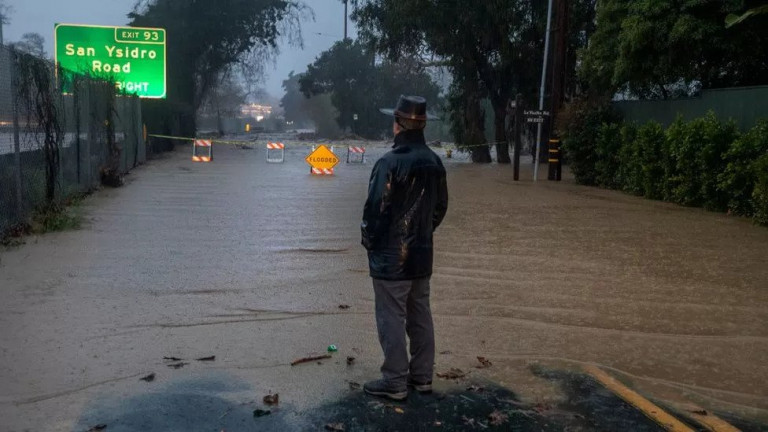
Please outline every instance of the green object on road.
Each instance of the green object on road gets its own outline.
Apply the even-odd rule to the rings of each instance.
[[[337,352],[338,350],[338,348],[336,347],[337,346],[332,344],[328,346],[328,352]]]

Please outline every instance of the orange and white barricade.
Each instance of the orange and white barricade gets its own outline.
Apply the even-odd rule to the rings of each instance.
[[[197,162],[212,162],[212,141],[208,140],[196,139],[193,143],[192,161]],[[204,149],[207,148],[207,155],[198,154],[198,149]]]
[[[312,145],[311,147],[311,151],[313,152],[317,149],[317,145]],[[332,153],[335,153],[335,146],[333,145],[331,145],[330,149]]]
[[[269,163],[283,163],[285,158],[285,145],[282,143],[275,143],[269,142],[266,146],[266,161]],[[270,150],[273,153],[279,152],[279,157],[270,157]]]
[[[365,163],[365,154],[366,150],[364,147],[354,146],[349,146],[347,156],[347,163]]]
[[[333,168],[327,169],[311,168],[311,171],[310,171],[312,175],[332,175],[334,174],[334,170]]]

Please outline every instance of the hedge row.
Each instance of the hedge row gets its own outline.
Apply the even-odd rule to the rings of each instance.
[[[564,146],[572,170],[579,183],[621,190],[644,197],[752,217],[760,224],[768,224],[768,119],[745,133],[740,133],[734,122],[720,122],[713,113],[685,123],[681,118],[665,129],[655,121],[640,125],[622,121],[619,115],[608,106],[584,111],[577,115],[566,134]]]

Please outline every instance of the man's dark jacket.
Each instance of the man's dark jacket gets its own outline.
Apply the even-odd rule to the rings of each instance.
[[[368,251],[371,278],[396,281],[420,279],[431,276],[433,261],[433,233],[445,216],[448,202],[446,174],[440,158],[427,146],[421,129],[400,132],[396,137],[393,149],[376,162],[371,175],[361,226],[363,245]]]

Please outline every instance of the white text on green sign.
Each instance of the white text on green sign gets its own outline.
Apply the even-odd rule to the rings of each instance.
[[[153,28],[116,27],[57,24],[55,28],[55,49],[56,61],[63,70],[103,79],[115,81],[117,89],[126,93],[138,95],[145,98],[164,98],[166,93],[166,35],[164,29]],[[65,80],[64,91],[68,91]]]

